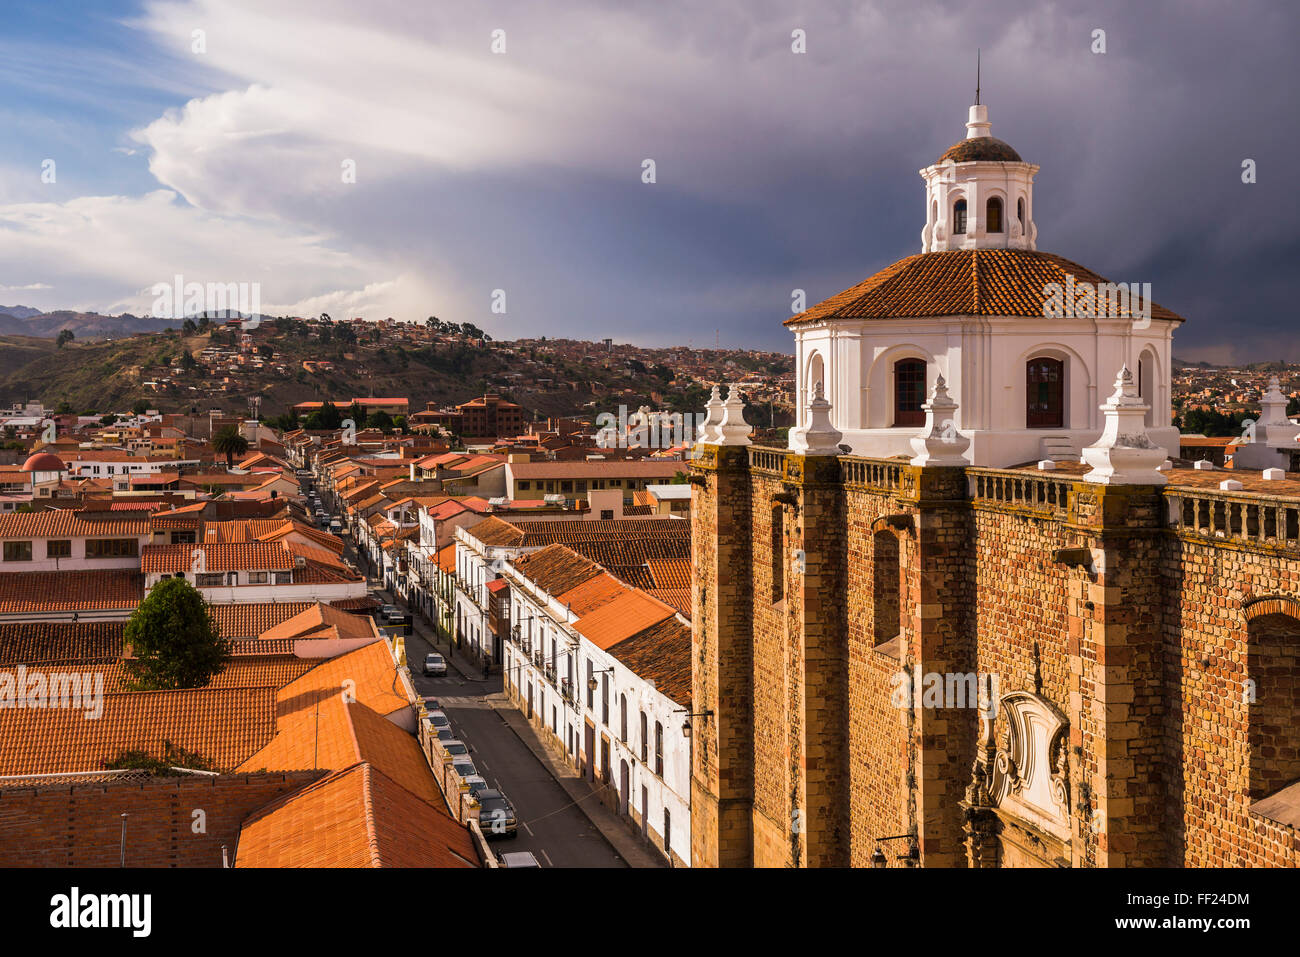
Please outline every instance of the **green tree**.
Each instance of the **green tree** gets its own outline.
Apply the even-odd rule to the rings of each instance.
[[[198,326],[192,318],[186,318],[182,326],[182,334],[185,336],[192,336],[196,334]]]
[[[242,456],[249,450],[249,442],[239,431],[235,426],[226,426],[217,432],[212,441],[213,449],[219,454],[225,455],[228,469],[233,467],[233,459],[235,455]]]
[[[222,637],[210,612],[208,604],[196,588],[183,578],[167,578],[156,584],[132,614],[125,628],[125,643],[131,647],[134,656],[125,662],[129,686],[134,690],[167,690],[205,687],[231,658],[230,642]]]
[[[69,342],[75,338],[74,333],[69,329],[66,328],[59,331],[56,338],[56,347],[61,349]]]
[[[149,410],[149,405],[145,400],[141,399],[136,401],[132,406],[132,413],[138,416],[144,414]]]
[[[314,431],[329,431],[337,429],[341,426],[343,416],[338,409],[332,402],[326,401],[319,410],[312,412],[306,420],[305,428]]]
[[[100,424],[106,426],[110,426],[117,422],[118,418],[116,414],[107,414],[100,418]]]
[[[378,410],[370,415],[365,422],[366,427],[380,430],[385,433],[391,432],[394,426],[393,420],[389,414],[383,410]]]
[[[257,347],[257,351],[260,356],[265,359],[270,359],[274,354],[274,348],[268,344],[261,344]]]

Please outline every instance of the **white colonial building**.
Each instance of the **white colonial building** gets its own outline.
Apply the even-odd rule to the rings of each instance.
[[[642,590],[631,588],[563,545],[554,545],[505,564],[503,600],[509,607],[509,637],[502,662],[505,692],[535,726],[548,734],[565,759],[596,787],[603,800],[674,866],[690,866],[690,783],[693,722],[708,717],[691,714],[690,622]]]
[[[809,404],[820,381],[841,444],[860,456],[912,455],[911,440],[926,421],[923,405],[942,376],[956,408],[940,426],[969,440],[964,458],[974,465],[999,467],[1045,459],[1079,461],[1081,450],[1101,436],[1103,404],[1121,367],[1132,369],[1150,443],[1178,455],[1178,434],[1170,419],[1171,341],[1181,317],[1151,302],[1149,282],[1111,283],[1086,268],[1037,248],[1032,181],[1039,167],[1023,161],[1013,147],[991,136],[986,105],[971,106],[966,136],[920,173],[926,184],[926,214],[921,251],[787,320],[796,338],[798,418],[790,447],[800,449],[798,430],[809,426]]]

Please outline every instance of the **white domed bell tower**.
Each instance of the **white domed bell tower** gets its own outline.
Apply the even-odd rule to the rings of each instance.
[[[927,221],[922,233],[922,253],[987,248],[1035,250],[1037,230],[1033,220],[1032,185],[1039,166],[1024,162],[1014,148],[991,135],[987,106],[982,104],[970,106],[966,138],[949,148],[935,164],[919,171],[926,183]]]

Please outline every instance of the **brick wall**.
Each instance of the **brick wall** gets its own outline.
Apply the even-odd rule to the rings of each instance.
[[[898,707],[899,671],[996,675],[999,693],[1031,691],[1067,718],[1069,735],[1059,761],[1068,795],[1068,839],[1003,819],[991,827],[1023,830],[1007,863],[1079,866],[1263,865],[1300,863],[1296,830],[1252,812],[1249,804],[1300,777],[1300,558],[1275,545],[1199,540],[1169,527],[1159,489],[1096,486],[1061,477],[1051,491],[1031,472],[993,476],[998,492],[971,494],[977,470],[927,468],[879,462],[850,478],[848,461],[765,454],[750,467],[748,449],[707,449],[694,465],[695,697],[719,713],[698,735],[692,787],[696,864],[866,865],[880,837],[916,832],[923,865],[966,865],[965,799],[984,726],[974,706]],[[1007,728],[1001,713],[990,727],[997,742]],[[907,848],[897,843],[881,847],[891,857]],[[882,643],[893,622],[898,641]]]
[[[240,824],[254,811],[321,778],[326,771],[215,775],[192,775],[100,783],[0,789],[0,867],[119,867],[122,860],[122,813],[127,813],[125,865],[129,867],[221,867],[221,846],[226,845],[233,866]]]

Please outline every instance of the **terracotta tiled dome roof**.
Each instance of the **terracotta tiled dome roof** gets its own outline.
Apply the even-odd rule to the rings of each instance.
[[[30,456],[21,467],[21,471],[30,472],[63,471],[66,467],[63,461],[56,455],[46,452],[39,452]]]
[[[951,161],[955,163],[978,161],[1022,162],[1020,155],[1006,142],[990,136],[985,136],[961,140],[952,146],[941,155],[936,165]]]
[[[786,320],[786,325],[838,319],[882,319],[951,316],[1008,316],[1042,318],[1048,296],[1045,287],[1048,283],[1066,284],[1068,275],[1073,275],[1075,282],[1102,283],[1109,281],[1086,268],[1055,255],[1036,251],[1008,249],[968,249],[918,254],[896,262],[858,284]],[[1151,318],[1183,322],[1183,317],[1152,302]]]

